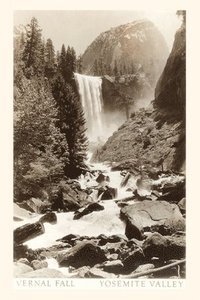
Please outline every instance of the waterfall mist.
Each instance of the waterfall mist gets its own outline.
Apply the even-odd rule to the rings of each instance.
[[[106,112],[104,108],[103,100],[102,95],[102,81],[101,77],[84,75],[82,74],[74,73],[75,79],[79,92],[83,108],[85,114],[87,130],[88,138],[90,142],[98,142],[105,141],[125,120],[125,119],[120,112]]]

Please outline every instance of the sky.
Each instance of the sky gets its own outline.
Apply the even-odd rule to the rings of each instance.
[[[62,44],[68,46],[73,46],[77,54],[83,54],[86,49],[90,44],[101,32],[106,31],[113,27],[131,22],[138,19],[148,18],[150,20],[154,22],[154,23],[163,35],[167,43],[170,51],[173,44],[175,31],[179,28],[181,21],[176,15],[176,11],[147,11],[149,12],[141,11],[122,11],[124,10],[116,11],[91,10],[89,11],[81,10],[71,11],[67,10],[59,11],[38,10],[36,11],[24,10],[22,11],[15,11],[14,16],[14,25],[17,26],[21,24],[24,25],[28,24],[33,16],[37,18],[40,26],[42,28],[42,32],[45,39],[50,38],[52,39],[55,49],[60,51]]]

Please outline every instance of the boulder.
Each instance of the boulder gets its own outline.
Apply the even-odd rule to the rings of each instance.
[[[142,202],[137,202],[132,205],[126,206],[121,209],[121,216],[126,222],[126,228],[125,232],[126,236],[130,239],[135,238],[140,240],[143,239],[143,231],[157,231],[161,230],[163,234],[170,234],[180,230],[185,230],[185,221],[179,210],[178,206],[175,204],[171,204],[165,201],[153,201],[145,200]]]
[[[176,259],[180,259],[185,257],[185,236],[177,233],[171,236],[162,236],[161,234],[157,233],[153,233],[145,240],[142,247],[145,255],[148,258],[157,257],[162,260]]]
[[[24,242],[36,237],[37,236],[43,234],[45,231],[44,225],[40,222],[35,222],[37,223],[32,223],[21,226],[14,230],[14,239],[15,243],[19,244],[24,243]]]
[[[72,248],[64,253],[60,254],[58,254],[57,260],[60,266],[72,266],[76,268],[78,268],[84,266],[93,266],[96,264],[104,262],[106,258],[104,251],[99,247],[92,243],[87,241],[82,241]]]
[[[104,253],[115,254],[113,253],[121,254],[121,252],[127,248],[126,243],[125,241],[119,241],[121,242],[113,243],[107,243],[103,246],[101,246],[101,250],[102,249],[106,252]]]
[[[172,203],[176,203],[177,204],[181,199],[185,197],[185,180],[180,180],[180,181],[173,183],[166,183],[162,188],[162,195],[157,199],[160,200],[164,200]]]
[[[17,203],[20,207],[30,212],[35,213],[44,213],[50,209],[51,207],[51,203],[47,201],[48,200],[43,201],[37,198],[33,198],[33,197],[28,200],[26,200],[20,203]]]
[[[48,265],[47,261],[42,260],[42,261],[37,260],[33,260],[31,263],[31,265],[35,271],[36,270],[46,268],[48,267]]]
[[[31,266],[31,265],[27,258],[21,258],[16,262],[20,263],[27,264],[25,265]]]
[[[142,176],[138,178],[136,182],[137,190],[137,194],[142,197],[144,197],[150,195],[151,195],[152,189],[152,183],[151,179],[147,178],[145,178],[142,174]]]
[[[102,184],[110,181],[110,180],[109,176],[103,175],[105,174],[100,173],[96,179],[96,182],[100,184]]]
[[[122,271],[124,267],[123,262],[122,264],[121,260],[113,260],[111,261],[106,261],[105,264],[104,262],[102,266],[103,270],[109,273],[120,274]]]
[[[103,271],[98,268],[92,267],[94,268],[89,269],[84,275],[84,278],[114,278],[116,277],[115,274],[110,273]]]
[[[25,274],[27,273],[33,271],[33,268],[24,263],[20,262],[15,262],[14,265],[14,277],[21,277],[19,276],[24,277],[22,276],[20,275]],[[25,277],[27,276],[23,276]]]
[[[28,278],[62,278],[66,277],[61,271],[54,269],[44,268],[42,269],[34,270],[30,272],[24,274],[20,274],[22,275],[17,277]]]
[[[108,243],[114,243],[123,242],[127,240],[126,236],[124,235],[118,235],[106,236],[102,234],[101,234],[96,238],[99,239],[98,245],[101,246],[103,246],[107,244]]]
[[[143,252],[142,249],[138,248],[129,253],[127,255],[122,261],[122,264],[123,262],[125,272],[130,272],[136,269],[137,267],[145,262],[145,257]]]
[[[116,188],[112,188],[112,187],[107,186],[103,189],[99,189],[98,195],[98,197],[99,195],[101,200],[106,200],[115,199],[117,196],[117,190]]]
[[[74,246],[75,243],[77,239],[81,238],[80,237],[79,235],[69,234],[61,238],[56,240],[57,241],[63,242],[64,243],[68,243],[73,246]]]
[[[143,246],[143,251],[145,255],[147,258],[158,257],[162,260],[165,260],[166,249],[168,248],[169,244],[169,243],[166,237],[156,232],[152,234],[144,241]]]
[[[178,206],[182,214],[185,214],[186,210],[186,198],[183,198],[178,202]]]
[[[13,206],[14,204],[14,212],[13,216],[16,218],[22,219],[20,220],[26,219],[31,217],[31,215],[30,211],[29,211],[25,209],[20,207],[18,204],[14,203]]]
[[[111,254],[106,254],[106,256],[109,261],[118,260],[119,254],[115,253]]]
[[[96,203],[89,204],[84,210],[80,212],[80,211],[75,212],[74,219],[77,220],[75,219],[79,219],[83,216],[91,213],[94,211],[100,211],[104,210],[104,206],[100,205],[101,204],[94,202]]]
[[[68,184],[64,183],[63,182],[61,189],[62,189],[63,197],[63,201],[65,210],[70,211],[75,211],[82,207],[84,207],[90,203],[91,203],[91,199],[85,191],[83,191],[76,187],[72,188],[72,186]]]
[[[42,216],[39,220],[39,222],[44,223],[56,224],[57,222],[57,217],[55,213],[53,212],[47,212],[46,214]]]
[[[33,261],[31,260],[36,259],[38,258],[38,254],[37,251],[35,251],[31,249],[29,249],[27,245],[20,244],[20,245],[14,242],[14,247],[13,248],[14,252],[13,250],[14,258],[15,260],[19,260],[21,258],[25,259],[24,258],[28,259],[28,261]]]

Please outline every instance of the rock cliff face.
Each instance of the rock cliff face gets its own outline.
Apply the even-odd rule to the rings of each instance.
[[[157,108],[158,114],[162,118],[166,116],[168,118],[177,120],[183,120],[185,115],[185,110],[186,88],[186,30],[184,22],[180,29],[176,32],[173,48],[167,61],[166,65],[162,74],[157,84],[155,91],[155,107]]]
[[[116,60],[118,69],[124,67],[127,69],[134,68],[134,71],[142,70],[149,78],[151,83],[155,88],[155,84],[163,69],[168,55],[168,49],[165,41],[162,35],[152,22],[146,20],[138,20],[127,24],[112,28],[109,30],[100,34],[86,50],[82,57],[83,63],[83,73],[87,74],[94,75],[95,64],[95,60],[101,60],[102,64],[110,69],[114,69]]]
[[[185,158],[185,126],[184,122],[185,116],[184,109],[185,111],[185,26],[183,26],[177,31],[173,47],[164,70],[158,82],[155,93],[155,99],[147,109],[143,109],[133,114],[130,119],[119,128],[108,140],[105,144],[94,156],[94,160],[107,161],[115,161],[132,168],[141,166],[145,166],[150,169],[155,168],[160,168],[160,170],[171,170],[178,171],[183,170]]]

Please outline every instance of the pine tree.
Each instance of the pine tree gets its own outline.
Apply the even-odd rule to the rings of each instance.
[[[61,48],[60,57],[59,55],[58,62],[58,70],[62,75],[65,80],[66,80],[67,75],[66,60],[66,49],[64,43]]]
[[[47,82],[40,78],[40,81],[36,78],[28,79],[26,77],[22,77],[19,85],[15,87],[14,110],[14,142],[15,186],[15,196],[16,200],[23,200],[23,198],[36,197],[40,196],[39,194],[43,188],[50,188],[52,177],[63,177],[64,167],[68,161],[68,150],[64,135],[62,135],[56,126],[57,118],[57,113],[56,104],[50,92],[50,89]]]
[[[82,74],[82,66],[83,68],[82,61],[82,55],[79,55],[77,59],[76,67],[76,71],[80,74]]]
[[[41,75],[42,71],[42,44],[41,31],[42,31],[39,27],[37,19],[33,17],[31,20],[30,24],[29,24],[25,27],[26,31],[25,41],[25,45],[23,53],[22,59],[24,62],[25,66],[24,70],[26,74],[27,78],[29,78],[32,76],[37,75]]]
[[[65,81],[62,76],[58,74],[54,80],[52,87],[53,95],[57,102],[58,107],[59,111],[60,127],[61,132],[65,134],[65,137],[68,145],[69,155],[69,164],[65,164],[65,175],[74,178],[81,174],[82,170],[85,166],[84,162],[87,156],[87,140],[85,132],[86,130],[84,114],[80,100],[76,95],[70,85],[65,83]]]
[[[55,73],[55,52],[52,40],[48,38],[45,47],[45,76],[50,79],[51,78],[52,78]]]
[[[68,46],[66,54],[66,74],[65,81],[74,86],[73,74],[76,70],[76,54],[74,49],[72,46],[71,48]]]

